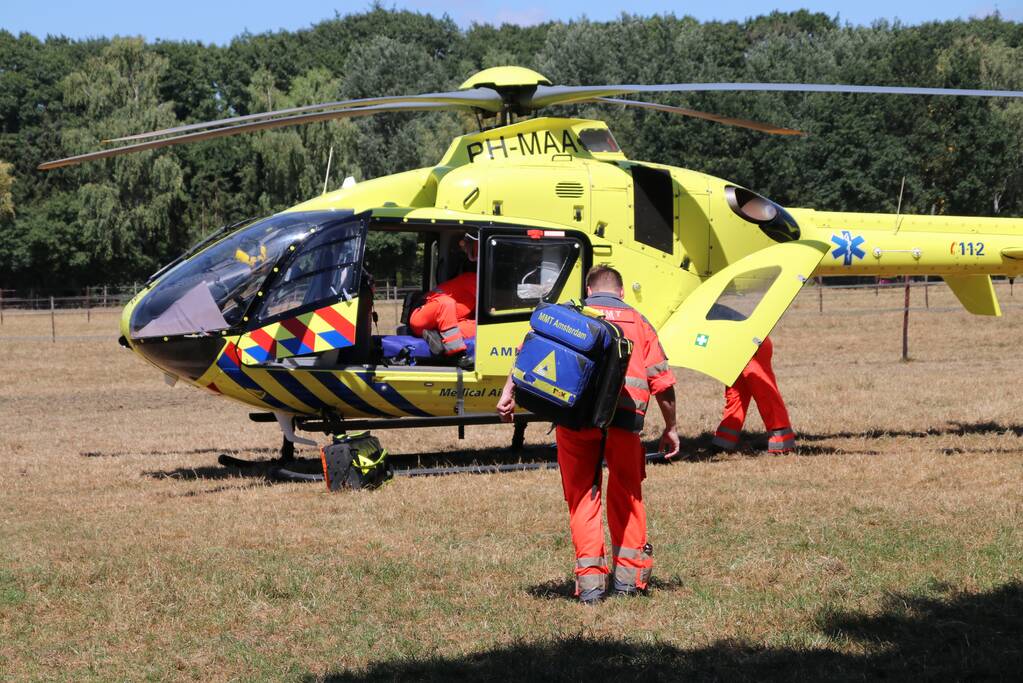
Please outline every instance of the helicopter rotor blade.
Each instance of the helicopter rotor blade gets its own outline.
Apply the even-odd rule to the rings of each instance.
[[[405,102],[312,113],[245,123],[208,130],[189,133],[70,157],[42,163],[37,166],[37,170],[48,170],[80,164],[84,162],[159,148],[251,132],[301,124],[345,118],[353,118],[391,112],[414,111],[441,111],[463,109],[464,105],[457,105],[428,102]]]
[[[646,85],[538,86],[532,95],[520,102],[520,106],[527,109],[535,109],[553,105],[577,103],[585,100],[641,93],[680,92],[784,92],[929,95],[983,97],[1023,97],[1023,91],[913,87],[790,83],[684,83],[680,84]]]
[[[798,130],[746,119],[723,116],[691,109],[655,103],[606,97],[601,97],[591,100],[595,102],[609,103],[679,114],[736,127],[740,127],[777,135],[806,136],[805,132]]]
[[[498,112],[502,105],[502,98],[495,90],[481,87],[473,90],[431,93],[407,96],[388,96],[373,98],[366,98],[308,105],[184,125],[104,140],[103,143],[124,142],[211,128],[224,127],[235,124],[309,112],[400,103],[420,103],[441,104],[482,109],[489,112]]]

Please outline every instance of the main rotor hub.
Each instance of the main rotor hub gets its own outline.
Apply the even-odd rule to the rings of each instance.
[[[502,110],[496,113],[480,112],[486,117],[497,115],[501,125],[506,125],[512,121],[511,115],[527,115],[533,111],[532,107],[524,106],[523,102],[529,100],[540,85],[550,86],[551,81],[538,72],[523,67],[513,66],[490,67],[468,78],[460,87],[460,91],[478,88],[489,88],[495,90],[503,100]]]
[[[513,66],[501,66],[486,69],[475,74],[461,84],[459,90],[468,90],[481,87],[489,87],[501,93],[510,90],[519,90],[527,88],[534,88],[539,85],[552,85],[551,81],[541,74],[528,68]]]

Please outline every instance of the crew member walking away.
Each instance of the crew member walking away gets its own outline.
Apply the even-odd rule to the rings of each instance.
[[[633,595],[647,589],[653,564],[653,549],[647,539],[646,516],[641,487],[645,474],[645,455],[640,436],[649,399],[653,396],[659,405],[665,424],[659,447],[668,459],[679,451],[679,438],[676,432],[675,380],[654,329],[639,312],[624,303],[623,281],[619,272],[607,265],[597,265],[590,270],[586,277],[587,305],[601,311],[634,344],[617,410],[605,436],[597,427],[575,430],[559,426],[556,433],[557,453],[575,553],[576,596],[584,603],[593,604],[605,596],[610,573],[614,594]],[[607,498],[607,517],[612,547],[612,570],[607,567],[601,504],[602,456],[608,467]],[[504,421],[511,422],[515,407],[513,385],[510,376],[496,408]]]
[[[734,450],[738,445],[740,435],[751,399],[755,400],[759,411],[769,435],[768,452],[779,454],[796,449],[796,436],[790,425],[790,419],[771,365],[774,344],[767,337],[733,385],[725,389],[725,403],[723,416],[713,439],[714,446],[724,450]]]
[[[413,334],[422,337],[425,331],[435,331],[439,333],[445,356],[463,356],[467,350],[465,338],[476,337],[476,323],[474,316],[476,306],[477,276],[475,269],[441,283],[433,290],[426,295],[425,302],[410,313],[409,322]],[[459,244],[471,262],[476,263],[478,252],[478,238],[466,232]]]

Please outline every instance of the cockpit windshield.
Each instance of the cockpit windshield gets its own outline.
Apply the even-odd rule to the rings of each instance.
[[[272,216],[237,231],[174,267],[138,304],[132,314],[130,333],[133,338],[142,338],[218,331],[238,324],[275,266],[288,249],[311,234],[351,218],[351,211],[289,212]],[[358,241],[362,234],[355,228],[351,237]]]

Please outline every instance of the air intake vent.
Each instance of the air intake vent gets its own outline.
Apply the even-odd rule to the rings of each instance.
[[[555,192],[557,196],[563,198],[578,198],[583,196],[584,189],[581,183],[575,182],[560,182],[556,184]]]

